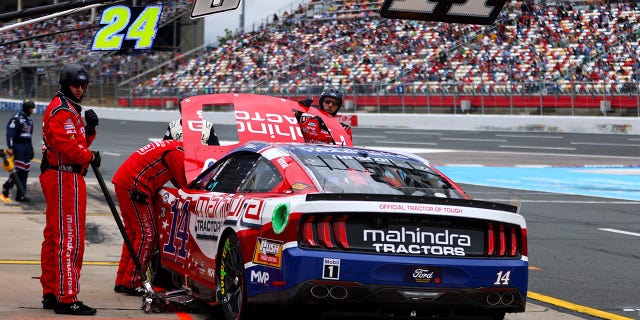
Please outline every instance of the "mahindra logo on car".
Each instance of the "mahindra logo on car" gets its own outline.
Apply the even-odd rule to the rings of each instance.
[[[363,229],[363,241],[370,244],[377,252],[384,253],[413,254],[438,255],[443,255],[466,256],[465,249],[471,247],[471,236],[464,234],[453,233],[447,229],[441,232],[435,232],[423,231],[418,227],[412,230],[403,227],[398,230],[381,230]]]
[[[267,135],[272,138],[275,138],[276,136],[287,137],[294,141],[303,141],[302,134],[298,125],[297,120],[294,116],[288,117],[283,115],[255,112],[251,113],[243,111],[235,111],[238,129],[238,133],[247,132],[255,134]]]

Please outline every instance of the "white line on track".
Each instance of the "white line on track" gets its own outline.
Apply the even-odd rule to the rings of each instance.
[[[526,149],[530,149],[549,150],[568,150],[572,151],[576,150],[575,148],[561,147],[552,147],[532,146],[526,146],[508,145],[499,145],[500,148],[507,148]]]
[[[561,200],[536,200],[518,199],[516,200],[522,203],[551,203],[574,204],[621,204],[638,205],[639,201],[626,201],[622,200],[602,201],[583,201]],[[514,199],[494,198],[485,198],[477,195],[481,194],[473,191],[472,194],[476,195],[473,199],[492,202],[509,202]],[[553,193],[549,195],[557,196],[557,193]]]
[[[483,142],[505,142],[508,140],[502,139],[479,139],[459,138],[442,138],[441,136],[440,140],[453,141],[464,141]]]
[[[438,145],[437,143],[433,142],[415,142],[397,141],[384,141],[385,144],[393,144],[412,145]]]
[[[118,157],[122,155],[120,153],[106,152],[101,152],[102,155],[116,156]]]
[[[609,232],[617,233],[622,234],[640,237],[640,233],[633,232],[621,230],[609,228],[598,228],[598,230]]]
[[[414,131],[399,131],[389,130],[385,130],[384,133],[398,134],[407,135],[442,135],[442,133],[440,132],[434,132]]]
[[[561,136],[554,136],[534,135],[526,135],[506,134],[496,134],[497,137],[525,138],[534,138],[553,139],[562,139],[565,137]]]
[[[453,152],[456,150],[442,149],[417,148],[395,147],[391,147],[371,146],[356,146],[359,147],[373,149],[389,151],[393,152],[395,151],[400,152],[404,152],[416,154],[421,153],[436,153],[449,152]]]
[[[613,146],[632,147],[640,147],[640,144],[624,144],[616,143],[618,144],[612,143],[605,143],[585,142],[571,142],[572,145],[585,145],[604,146]]]

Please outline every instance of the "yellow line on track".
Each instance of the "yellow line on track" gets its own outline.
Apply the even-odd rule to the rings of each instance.
[[[596,309],[569,302],[540,294],[534,292],[528,291],[527,297],[532,299],[553,305],[561,307],[565,309],[597,317],[608,320],[634,320],[634,319],[610,313]]]
[[[40,265],[40,260],[0,260],[0,264],[13,265]],[[84,260],[83,265],[106,266],[117,266],[119,262],[111,261],[85,261]]]

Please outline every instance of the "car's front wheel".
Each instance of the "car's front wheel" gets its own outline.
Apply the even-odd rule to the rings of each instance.
[[[230,233],[225,239],[218,258],[217,279],[217,289],[219,300],[222,305],[226,320],[235,320],[248,319],[248,308],[246,304],[246,294],[243,276],[244,272],[244,264],[239,240],[235,233]]]

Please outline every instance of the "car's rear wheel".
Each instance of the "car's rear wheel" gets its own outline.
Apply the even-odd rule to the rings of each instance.
[[[248,319],[249,315],[246,299],[245,285],[243,277],[244,271],[244,264],[239,239],[233,232],[225,238],[218,260],[219,262],[217,270],[217,288],[218,294],[226,320],[235,320]]]

